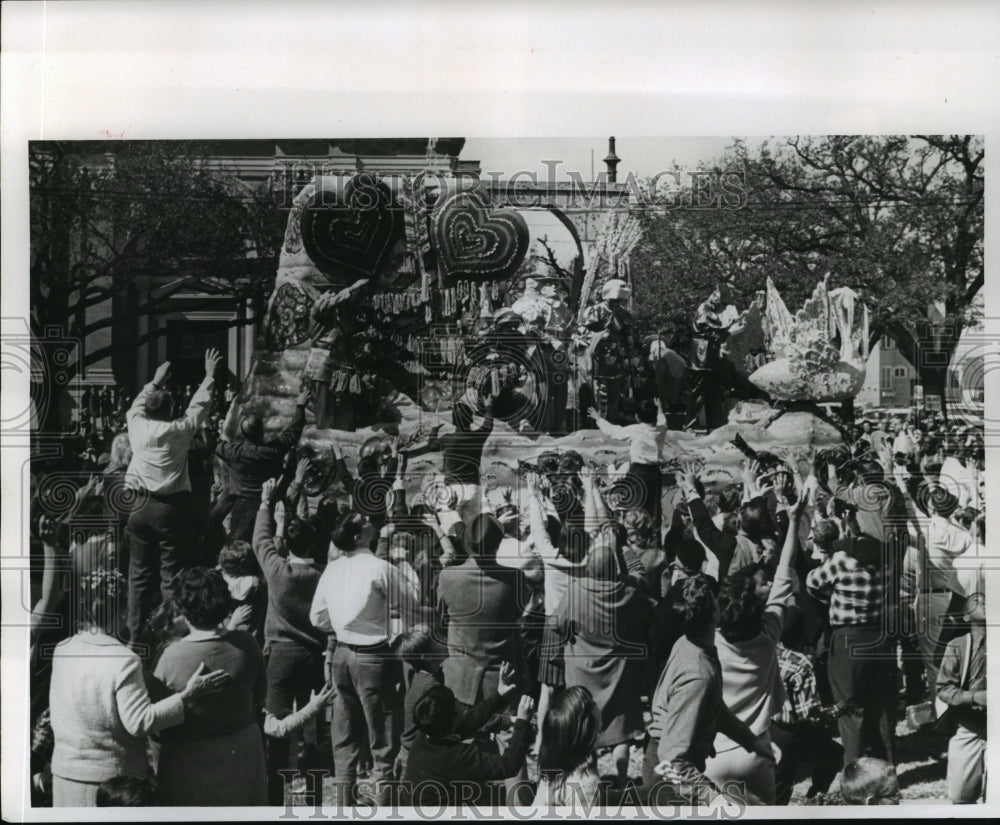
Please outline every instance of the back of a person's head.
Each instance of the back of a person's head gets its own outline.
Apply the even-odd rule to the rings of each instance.
[[[449,734],[453,728],[456,711],[455,697],[450,689],[442,685],[432,685],[416,702],[413,709],[413,719],[418,730],[430,739],[439,739]]]
[[[169,391],[160,389],[154,389],[147,396],[145,402],[145,408],[146,416],[152,420],[169,421],[173,419],[173,399]]]
[[[563,474],[578,473],[584,465],[584,461],[580,453],[574,450],[567,450],[560,455],[559,462],[558,471]]]
[[[397,644],[397,652],[401,660],[415,668],[423,670],[431,670],[441,663],[434,655],[439,652],[440,646],[435,641],[433,628],[428,624],[416,624],[401,636]]]
[[[465,535],[466,544],[469,554],[477,558],[488,560],[496,557],[497,550],[504,536],[504,529],[501,523],[492,514],[482,513],[474,517]]]
[[[758,564],[751,564],[730,574],[722,586],[719,600],[721,616],[719,631],[726,640],[732,642],[755,638],[761,631],[765,605],[764,601],[758,596],[756,574],[764,568]]]
[[[861,757],[845,765],[841,773],[840,793],[846,803],[854,805],[884,805],[901,803],[898,781],[894,766],[885,760],[871,757]]]
[[[726,513],[735,513],[739,510],[742,499],[739,485],[731,484],[722,489],[718,495],[718,504],[719,512]]]
[[[970,529],[975,522],[979,512],[974,508],[966,506],[957,508],[952,515],[953,520],[967,530]]]
[[[289,518],[285,531],[285,544],[289,552],[300,558],[306,558],[312,555],[315,544],[316,534],[312,525],[307,520],[294,516]]]
[[[538,756],[538,766],[541,773],[551,772],[557,779],[570,773],[590,759],[601,727],[600,713],[595,701],[589,690],[582,686],[572,686],[557,694],[550,702],[547,714],[542,721],[541,744]]]
[[[757,501],[745,502],[739,509],[740,529],[750,538],[755,541],[759,541],[764,537],[768,521],[766,507],[764,503]]]
[[[252,548],[249,542],[236,539],[231,539],[223,546],[218,555],[217,563],[223,573],[234,578],[244,576],[254,575],[258,574],[258,568]]]
[[[882,570],[883,560],[883,543],[876,537],[861,532],[859,535],[846,537],[841,539],[834,543],[834,550],[842,549],[859,564],[873,572]]]
[[[96,807],[150,807],[159,805],[156,788],[153,780],[127,776],[119,776],[105,781],[98,787],[96,795]]]
[[[958,509],[959,501],[948,489],[939,483],[931,482],[925,489],[922,495],[926,498],[926,509],[930,514],[948,518]]]
[[[690,575],[700,572],[707,558],[704,546],[695,539],[683,538],[675,544],[674,549],[675,559],[684,571]]]
[[[110,473],[123,471],[127,469],[132,459],[132,451],[129,437],[127,433],[120,433],[114,437],[111,445],[110,454],[110,460],[106,468],[106,472]]]
[[[259,445],[263,443],[264,437],[264,421],[259,415],[251,414],[242,417],[240,421],[240,432],[244,439],[249,443]]]
[[[878,461],[870,460],[860,461],[857,469],[858,475],[866,484],[878,484],[884,481],[885,472],[882,466]]]
[[[658,411],[653,401],[645,399],[637,403],[636,416],[640,422],[648,424],[655,424],[658,416]]]
[[[331,532],[331,540],[341,551],[348,552],[357,549],[360,538],[366,524],[364,516],[356,513],[348,513],[336,524]]]
[[[585,564],[585,576],[600,581],[613,581],[617,576],[617,564],[615,540],[609,536],[610,531],[606,530],[596,539],[587,556]]]
[[[676,596],[672,605],[672,616],[678,628],[684,633],[701,632],[713,626],[715,619],[717,583],[703,572],[683,580],[676,585]]]
[[[839,527],[835,521],[831,519],[821,519],[814,524],[812,534],[814,547],[815,546],[828,552],[832,549],[833,542],[837,541],[840,537],[840,531]]]
[[[226,618],[232,606],[232,598],[228,587],[220,571],[204,567],[193,567],[182,570],[176,574],[172,582],[174,607],[184,616],[190,626],[206,630],[215,628]]]
[[[635,507],[627,510],[621,515],[621,523],[625,528],[627,532],[634,532],[639,543],[644,545],[651,540],[653,531],[653,520],[650,514],[642,507]]]

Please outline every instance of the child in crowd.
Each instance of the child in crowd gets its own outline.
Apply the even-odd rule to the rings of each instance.
[[[895,768],[891,763],[881,759],[869,757],[862,757],[846,764],[841,774],[840,793],[846,803],[852,805],[900,805],[901,796]]]
[[[412,704],[413,720],[419,735],[409,751],[404,780],[415,793],[403,803],[419,806],[456,806],[461,802],[476,803],[482,800],[486,783],[513,777],[520,770],[527,751],[535,700],[522,694],[514,723],[513,734],[503,754],[499,756],[476,743],[466,743],[462,741],[481,728],[505,703],[507,695],[516,689],[513,668],[507,663],[503,663],[497,693],[461,715],[458,711],[454,694],[448,687],[432,682]]]

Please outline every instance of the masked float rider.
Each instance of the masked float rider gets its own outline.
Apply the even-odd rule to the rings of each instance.
[[[631,395],[631,377],[639,362],[631,315],[626,307],[632,291],[624,280],[612,279],[603,286],[600,301],[587,309],[584,314],[581,328],[577,334],[577,341],[585,347],[583,355],[584,371],[589,374],[594,400],[594,406],[603,418],[614,423],[620,423],[619,407],[621,398]]]

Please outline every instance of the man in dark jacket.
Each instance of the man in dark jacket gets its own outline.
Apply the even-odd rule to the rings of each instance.
[[[269,478],[281,476],[284,460],[289,450],[298,442],[305,424],[305,406],[309,393],[307,386],[300,393],[296,400],[296,412],[290,424],[274,438],[265,440],[263,421],[258,415],[247,415],[241,419],[240,428],[243,441],[235,443],[227,440],[220,441],[215,453],[228,464],[233,504],[230,519],[229,533],[232,538],[248,541],[252,538],[256,511],[259,505],[262,485]]]

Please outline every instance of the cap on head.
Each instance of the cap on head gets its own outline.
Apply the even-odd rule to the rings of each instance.
[[[611,279],[603,286],[601,295],[603,300],[627,300],[631,295],[631,289],[625,281],[620,279]]]

